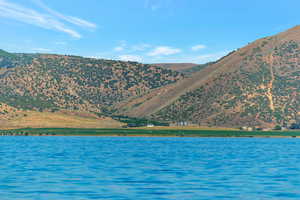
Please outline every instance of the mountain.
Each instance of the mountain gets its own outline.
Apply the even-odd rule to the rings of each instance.
[[[279,34],[257,40],[244,47],[233,52],[214,63],[195,73],[190,77],[182,80],[158,90],[152,94],[148,94],[147,101],[142,101],[146,98],[133,100],[138,106],[132,109],[132,103],[125,104],[128,108],[127,114],[132,116],[147,117],[157,120],[162,120],[172,122],[177,122],[182,121],[201,125],[234,127],[241,126],[253,126],[272,127],[278,124],[285,126],[294,122],[299,122],[300,90],[300,25]]]
[[[107,127],[104,120],[108,120],[109,127],[121,127],[122,123],[115,121],[119,119],[131,121],[141,117],[144,124],[148,120],[172,123],[186,123],[198,125],[230,127],[251,126],[272,127],[276,125],[287,126],[291,124],[300,122],[300,25],[279,34],[257,40],[244,47],[230,53],[217,61],[203,65],[185,64],[176,65],[172,64],[147,65],[138,63],[86,58],[75,56],[40,54],[17,54],[0,51],[0,105],[0,127],[13,126],[19,123],[23,126],[39,127],[38,123],[28,123],[34,121],[47,122],[43,126],[73,127],[71,126],[90,127]],[[64,119],[65,124],[61,124],[55,118]]]
[[[161,68],[168,69],[182,73],[188,76],[196,72],[200,71],[205,68],[215,63],[216,62],[211,62],[203,64],[185,63],[165,63],[153,64],[153,65],[161,67]]]
[[[16,54],[0,51],[0,103],[7,105],[19,111],[31,111],[49,113],[59,112],[63,110],[94,113],[100,116],[107,116],[115,112],[115,106],[119,103],[138,96],[142,96],[151,90],[165,86],[176,82],[184,78],[183,74],[151,65],[142,64],[134,62],[127,62],[86,58],[75,56],[56,55],[44,54]]]
[[[192,63],[156,63],[152,65],[158,66],[165,69],[169,69],[175,71],[181,72],[184,73],[184,72],[189,70],[200,65]]]

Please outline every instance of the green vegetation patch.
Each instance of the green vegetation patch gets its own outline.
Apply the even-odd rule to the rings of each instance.
[[[1,134],[16,135],[51,135],[74,136],[162,136],[166,136],[174,137],[172,136],[185,137],[261,137],[266,137],[279,136],[277,137],[289,136],[291,137],[300,136],[300,131],[272,131],[268,132],[256,131],[251,132],[247,131],[240,131],[218,130],[161,130],[139,129],[87,129],[65,128],[48,128],[34,129],[29,128],[25,129],[9,130],[4,130],[0,131]]]

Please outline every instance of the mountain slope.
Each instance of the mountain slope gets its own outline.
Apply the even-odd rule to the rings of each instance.
[[[165,69],[169,69],[175,71],[182,72],[186,72],[184,71],[189,70],[194,67],[198,66],[198,64],[190,63],[156,63],[158,64],[154,64],[152,65],[158,66]]]
[[[123,124],[117,121],[107,117],[99,117],[95,115],[89,113],[73,112],[68,111],[50,112],[25,111],[22,111],[14,109],[14,110],[6,111],[10,113],[0,113],[0,129],[10,129],[29,128],[27,127],[36,128],[121,128]]]
[[[74,56],[48,55],[36,54],[0,54],[0,102],[7,104],[16,108],[43,111],[54,111],[63,109],[85,111],[106,114],[113,112],[115,104],[136,96],[142,95],[149,90],[162,87],[182,79],[183,75],[179,73],[150,65],[146,65],[133,62],[127,62],[91,59]]]
[[[187,77],[175,83],[167,85],[167,86],[153,90],[149,91],[149,93],[140,97],[134,98],[129,101],[119,105],[118,109],[122,114],[131,116],[136,117],[148,117],[152,114],[167,106],[177,99],[182,95],[191,90],[196,89],[204,83],[208,78],[219,70],[220,65],[215,65],[210,67],[206,67],[199,71],[194,73],[193,76]],[[169,120],[168,118],[161,118],[162,121]]]
[[[286,125],[298,120],[299,116],[300,96],[300,27],[298,26],[287,31],[274,36],[261,39],[254,42],[232,53],[215,63],[195,74],[188,80],[183,80],[173,85],[173,89],[174,93],[167,92],[161,95],[168,97],[164,104],[148,101],[135,108],[135,111],[140,110],[147,110],[139,115],[146,116],[159,120],[164,120],[172,122],[185,121],[195,124],[218,126],[273,126],[276,124]],[[163,101],[163,97],[153,97],[159,98],[158,102]],[[144,109],[147,105],[150,109]],[[182,84],[186,85],[183,89]]]
[[[203,64],[185,63],[164,63],[154,64],[152,65],[158,66],[165,69],[171,69],[169,70],[177,71],[183,73],[187,75],[191,75],[193,73],[200,71],[205,68],[214,63],[215,62],[208,62],[210,63]]]

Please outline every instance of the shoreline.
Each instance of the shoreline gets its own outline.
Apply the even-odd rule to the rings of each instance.
[[[178,129],[180,130],[172,129],[173,130],[161,129],[152,130],[146,129],[96,129],[74,128],[25,128],[27,129],[0,130],[0,136],[87,136],[110,137],[202,137],[209,138],[213,137],[220,138],[300,138],[300,131],[271,131],[267,132],[257,131],[245,131],[223,130],[202,130]]]
[[[1,135],[0,137],[117,137],[125,137],[132,138],[136,137],[147,138],[147,137],[152,138],[292,138],[299,139],[300,137],[300,136],[296,136],[270,135],[255,135],[235,136],[225,136],[219,135],[221,136],[209,135],[157,135],[137,134],[133,135],[111,134],[97,134],[99,135],[91,134],[63,134],[47,135],[31,134],[29,135]]]

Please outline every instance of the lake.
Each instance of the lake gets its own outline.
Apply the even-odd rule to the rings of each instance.
[[[240,199],[244,200],[269,199],[300,199],[300,139],[248,138],[167,138],[145,137],[0,137],[0,194],[1,200],[83,200],[98,199],[121,200],[141,200],[145,199],[158,200],[174,199],[183,200],[193,200]]]

